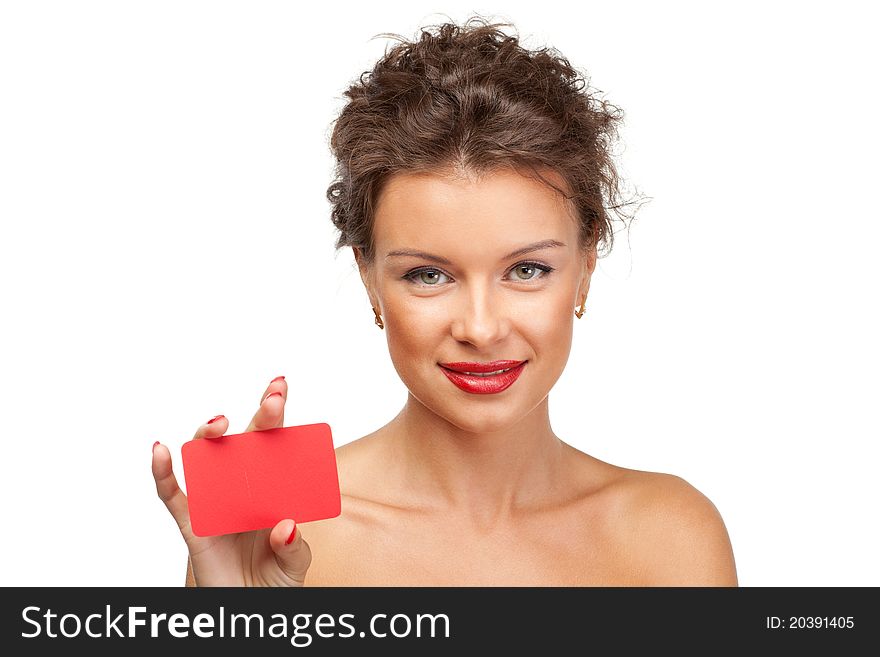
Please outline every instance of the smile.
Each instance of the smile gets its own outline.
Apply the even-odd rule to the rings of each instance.
[[[523,361],[512,367],[485,372],[457,371],[440,365],[441,369],[448,380],[461,390],[473,394],[497,394],[509,388],[519,377],[523,371],[527,361]]]
[[[494,372],[486,373],[462,372],[462,373],[467,375],[484,377],[491,376],[499,374],[510,371],[511,368],[507,368],[509,369],[499,370]]]

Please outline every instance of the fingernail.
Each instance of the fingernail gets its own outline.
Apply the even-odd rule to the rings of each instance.
[[[294,541],[296,533],[297,527],[295,524],[293,530],[291,533],[289,537],[285,542],[285,546],[290,544]]]
[[[218,415],[208,420],[206,424],[210,424],[220,419],[226,417],[223,415]]]
[[[279,377],[275,377],[270,383],[273,383],[280,380],[285,380],[285,377],[283,376],[277,376]]]
[[[278,396],[282,396],[282,394],[283,393],[275,391],[277,392],[273,392],[266,396],[263,401],[264,402],[269,398],[277,395]]]
[[[156,446],[157,446],[161,443],[159,441],[155,441],[152,447],[152,451],[154,451]]]

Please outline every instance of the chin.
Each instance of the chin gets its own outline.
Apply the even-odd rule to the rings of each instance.
[[[531,412],[539,402],[531,403],[531,397],[523,386],[526,382],[521,379],[514,383],[512,387],[498,394],[471,394],[458,390],[441,372],[437,380],[419,378],[416,386],[411,385],[402,377],[411,397],[429,412],[439,417],[460,430],[473,433],[489,433],[505,431],[513,428]],[[447,387],[447,392],[437,393]]]
[[[501,431],[508,429],[515,424],[516,418],[508,414],[493,413],[488,415],[482,413],[479,417],[471,416],[463,416],[459,409],[454,418],[450,418],[460,429],[474,433],[489,433]]]
[[[431,410],[451,424],[463,431],[479,434],[505,431],[515,427],[525,414],[525,409],[515,406],[511,403],[486,403],[486,399],[477,399],[475,403],[469,404],[446,400],[441,404]]]

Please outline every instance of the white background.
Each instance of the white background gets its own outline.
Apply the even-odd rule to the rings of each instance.
[[[335,253],[326,190],[333,174],[328,138],[346,86],[374,63],[391,40],[371,36],[390,31],[412,38],[421,25],[464,19],[472,12],[514,24],[527,47],[554,46],[627,114],[620,147],[620,168],[630,185],[651,199],[597,270],[584,318],[577,322],[570,364],[550,396],[555,433],[585,452],[625,467],[679,474],[705,493],[719,508],[731,534],[741,585],[880,585],[877,470],[878,272],[875,255],[880,239],[875,195],[878,151],[875,18],[864,3],[444,2],[374,3],[212,2],[3,2],[0,10],[0,264],[3,559],[2,585],[177,585],[183,582],[186,552],[174,522],[155,495],[149,452],[155,439],[170,445],[181,481],[180,447],[203,421],[221,412],[231,419],[230,433],[243,432],[269,379],[283,373],[291,385],[286,424],[330,423],[338,446],[377,429],[401,409],[406,392],[388,357],[384,333],[377,329],[349,249]]]

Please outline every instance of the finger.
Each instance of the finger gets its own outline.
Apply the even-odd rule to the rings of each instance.
[[[228,430],[229,422],[227,418],[223,415],[217,415],[200,425],[192,439],[215,438],[222,436]]]
[[[288,387],[283,375],[272,380],[261,398],[260,406],[245,431],[255,431],[282,427],[284,420],[284,411]]]
[[[185,540],[189,543],[195,538],[190,526],[190,521],[187,498],[180,488],[172,469],[172,463],[170,451],[167,447],[157,442],[153,447],[152,464],[152,470],[158,495],[174,518]]]
[[[270,546],[274,553],[279,567],[285,575],[302,587],[312,558],[309,546],[302,537],[300,532],[293,519],[285,519],[278,523],[270,533],[269,538]]]

